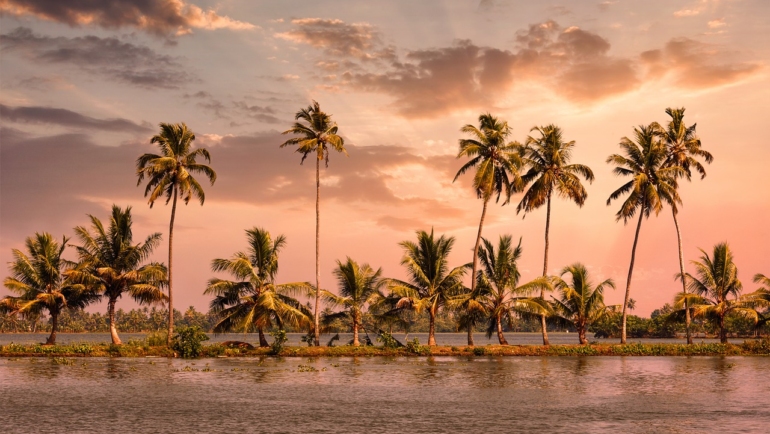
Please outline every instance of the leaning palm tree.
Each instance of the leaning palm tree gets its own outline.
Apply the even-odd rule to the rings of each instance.
[[[161,289],[165,284],[167,271],[165,265],[155,262],[142,264],[160,243],[162,237],[160,233],[151,234],[141,243],[133,244],[131,206],[123,210],[114,204],[108,228],[96,217],[90,215],[92,233],[85,227],[79,226],[74,229],[81,245],[76,247],[79,258],[79,266],[70,271],[70,276],[74,281],[88,285],[108,299],[108,317],[111,339],[114,344],[122,344],[117,332],[115,313],[115,306],[118,299],[127,294],[140,304],[150,304],[163,301],[167,298]]]
[[[295,299],[290,296],[291,293],[309,290],[309,284],[304,282],[276,284],[275,279],[278,269],[278,254],[286,243],[285,236],[279,235],[274,241],[267,230],[256,227],[246,231],[248,244],[248,249],[234,254],[231,259],[214,259],[211,266],[213,271],[230,273],[237,280],[228,280],[216,278],[210,279],[204,294],[215,295],[209,307],[219,318],[213,329],[215,333],[233,331],[252,332],[257,330],[262,348],[268,346],[264,330],[278,324],[282,329],[284,322],[296,327],[305,326],[309,321],[309,312]]]
[[[657,132],[666,145],[667,156],[663,166],[675,166],[683,169],[680,175],[690,181],[693,167],[700,174],[702,180],[706,175],[705,169],[697,158],[702,158],[705,162],[710,164],[713,160],[713,156],[701,148],[701,142],[696,133],[696,123],[688,128],[683,121],[685,108],[667,108],[666,112],[671,118],[665,128],[656,124]],[[677,217],[677,207],[671,207],[676,230],[678,246],[680,272],[679,276],[684,276],[684,259],[682,245],[682,240],[679,223]],[[689,307],[685,305],[685,324],[687,343],[693,344],[690,328],[691,318]],[[682,289],[684,294],[687,290],[685,280],[681,277]],[[684,302],[687,303],[687,297]]]
[[[472,270],[472,276],[476,276],[479,246],[488,203],[494,195],[497,202],[504,191],[509,198],[513,192],[520,191],[523,185],[519,171],[523,165],[520,155],[522,146],[515,142],[505,142],[511,131],[507,123],[487,113],[479,116],[479,128],[469,124],[462,128],[461,132],[473,135],[473,139],[460,139],[459,144],[460,148],[457,158],[464,157],[472,158],[458,170],[453,182],[461,175],[472,168],[476,168],[473,185],[478,198],[483,200],[483,206],[473,253]],[[473,346],[472,325],[467,327],[468,331],[468,344]],[[472,277],[470,293],[474,293],[476,282]]]
[[[330,148],[347,155],[342,137],[338,135],[338,125],[331,120],[331,116],[322,111],[318,102],[313,100],[313,104],[297,112],[294,120],[307,122],[297,122],[288,130],[282,133],[299,135],[284,142],[280,147],[292,145],[297,145],[296,153],[302,153],[301,165],[310,153],[316,153],[316,286],[314,320],[314,342],[316,346],[320,345],[319,305],[320,297],[320,163],[323,159],[328,168]]]
[[[577,330],[580,344],[587,345],[586,331],[593,323],[599,321],[608,313],[612,312],[612,308],[604,305],[604,287],[616,288],[613,279],[607,279],[595,286],[590,280],[586,267],[579,262],[562,268],[560,276],[556,281],[556,290],[561,293],[559,299],[554,298],[554,318],[564,323],[571,324]],[[570,274],[572,283],[568,283],[561,278],[566,274]]]
[[[581,164],[569,164],[572,156],[572,151],[575,145],[574,141],[565,142],[562,138],[562,132],[559,127],[551,124],[543,127],[535,127],[530,130],[539,132],[539,137],[529,136],[526,141],[525,158],[525,164],[529,166],[529,170],[522,177],[524,182],[531,185],[524,194],[517,208],[517,213],[522,211],[529,213],[545,205],[547,210],[546,219],[543,276],[547,276],[548,268],[549,240],[549,233],[551,210],[551,200],[554,193],[561,197],[569,199],[582,207],[587,197],[587,193],[580,180],[581,176],[589,182],[594,181],[594,174],[590,168]],[[541,325],[544,346],[549,344],[545,315],[540,315]],[[541,298],[544,298],[544,292],[541,292]]]
[[[468,267],[464,265],[450,270],[448,266],[448,256],[454,244],[454,237],[448,237],[442,236],[436,239],[432,229],[430,233],[423,231],[417,231],[417,243],[406,241],[399,243],[405,252],[400,263],[406,268],[409,278],[408,282],[395,279],[388,280],[393,296],[398,299],[396,308],[412,308],[417,314],[427,310],[429,317],[429,330],[428,345],[435,346],[435,318],[438,311],[451,297],[459,295],[465,290],[462,281]]]
[[[509,234],[499,237],[497,250],[490,241],[485,238],[478,254],[482,269],[476,274],[477,286],[482,294],[481,301],[488,325],[486,332],[487,339],[491,337],[493,332],[497,333],[498,342],[502,345],[509,345],[503,333],[503,323],[512,324],[514,312],[545,315],[549,313],[548,306],[542,302],[542,298],[530,297],[532,293],[540,289],[550,290],[551,286],[549,278],[541,277],[522,285],[518,285],[521,276],[518,266],[518,262],[522,254],[521,239],[515,248],[512,244],[512,238]]]
[[[338,307],[342,307],[345,310],[329,315],[325,315],[325,320],[330,321],[338,319],[349,321],[353,331],[353,346],[359,346],[359,330],[362,326],[363,315],[365,306],[373,304],[385,298],[382,290],[388,282],[381,278],[382,272],[381,268],[374,270],[367,264],[360,265],[348,256],[345,264],[338,260],[334,274],[338,281],[340,296],[324,290],[321,293],[326,301]]]
[[[676,307],[683,307],[685,299],[693,310],[694,317],[703,317],[707,320],[713,322],[719,329],[720,342],[727,343],[728,339],[724,321],[726,316],[733,312],[751,319],[756,323],[759,317],[757,309],[761,307],[766,307],[770,305],[770,292],[765,287],[748,294],[741,294],[742,284],[738,277],[738,270],[733,260],[733,255],[727,243],[720,243],[715,246],[711,257],[701,249],[702,255],[699,261],[690,261],[696,268],[697,278],[687,272],[684,276],[688,283],[689,293],[680,293],[676,298]]]
[[[632,178],[611,194],[607,201],[607,206],[623,195],[629,194],[616,215],[616,222],[622,219],[625,225],[638,211],[639,215],[632,251],[622,312],[621,343],[626,344],[626,332],[627,312],[630,296],[630,290],[636,250],[643,217],[649,217],[651,213],[659,214],[665,202],[674,207],[681,202],[677,190],[677,177],[681,174],[683,169],[677,166],[664,166],[667,156],[666,145],[658,139],[654,125],[635,127],[635,141],[623,136],[619,144],[625,155],[614,154],[608,157],[607,162],[616,166],[613,171],[617,176],[628,176]]]
[[[48,233],[36,233],[34,237],[27,237],[25,242],[27,253],[17,249],[12,249],[13,261],[9,263],[10,276],[5,278],[4,286],[18,296],[5,296],[0,302],[0,312],[35,318],[44,311],[48,312],[51,318],[51,332],[45,345],[55,345],[59,316],[65,308],[81,309],[99,298],[87,285],[75,283],[67,277],[67,272],[75,265],[62,257],[68,241],[65,236],[60,244]]]
[[[167,204],[173,199],[169,226],[168,271],[168,307],[169,311],[168,338],[167,345],[171,345],[174,323],[172,265],[173,231],[177,199],[180,195],[186,204],[194,197],[198,199],[202,206],[205,199],[204,189],[192,175],[201,174],[207,177],[212,186],[216,179],[216,172],[207,165],[198,163],[196,159],[200,156],[210,163],[210,153],[204,148],[192,149],[192,143],[195,139],[195,135],[184,123],[178,124],[160,123],[161,134],[153,136],[150,142],[159,145],[161,154],[144,154],[137,159],[136,164],[138,180],[137,186],[141,184],[145,177],[149,179],[144,194],[146,198],[149,194],[149,204],[151,209],[157,199],[165,195]]]

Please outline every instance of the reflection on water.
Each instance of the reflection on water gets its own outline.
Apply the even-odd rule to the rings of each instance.
[[[109,333],[57,333],[57,343],[62,344],[85,342],[96,342],[107,343],[111,342]],[[22,344],[44,343],[49,335],[45,333],[0,333],[0,345],[5,345],[12,342]],[[226,333],[222,334],[209,334],[210,340],[206,343],[212,343],[228,341],[242,341],[258,345],[258,335],[251,333]],[[541,333],[509,333],[505,336],[511,345],[542,345],[542,337]],[[467,344],[467,333],[436,333],[437,345],[450,346],[463,346]],[[576,333],[548,333],[551,344],[579,344]],[[685,343],[685,339],[667,338],[654,339],[629,338],[628,343]],[[427,333],[410,333],[409,335],[399,334],[394,334],[395,338],[404,343],[417,337],[421,343],[425,344],[429,341]],[[300,340],[305,334],[295,333],[288,333],[287,346],[305,346]],[[488,340],[483,334],[477,333],[475,339],[477,345],[499,344],[495,335]],[[124,343],[131,339],[144,340],[146,333],[120,333],[121,338]],[[352,334],[340,333],[339,346],[352,340]],[[589,341],[599,343],[618,343],[619,339],[602,339],[594,338]],[[716,343],[719,339],[703,339],[695,339],[695,343]],[[322,335],[321,343],[325,344],[330,336]],[[744,339],[732,339],[732,343],[741,343]],[[376,341],[375,335],[371,335],[372,342]]]
[[[52,359],[0,358],[0,424],[5,432],[232,432],[537,432],[692,432],[696,431],[763,432],[770,422],[770,357],[501,357],[383,358],[259,358],[185,360],[171,359],[71,358],[72,364],[54,364]]]

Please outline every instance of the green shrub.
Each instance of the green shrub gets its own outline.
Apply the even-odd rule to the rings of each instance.
[[[203,348],[202,342],[210,339],[205,332],[200,329],[200,327],[194,326],[187,327],[183,326],[177,328],[176,333],[173,337],[171,347],[177,353],[184,358],[196,358],[201,355]]]
[[[225,354],[225,352],[226,348],[223,346],[219,344],[214,344],[204,347],[204,351],[205,355],[213,357],[215,356],[219,356]]]
[[[87,343],[81,343],[79,344],[75,344],[71,345],[72,352],[79,354],[87,355],[91,354],[94,350],[93,346]]]
[[[474,347],[472,351],[475,356],[482,356],[487,354],[486,349],[483,347]]]
[[[164,346],[167,344],[167,340],[168,332],[166,331],[157,331],[148,334],[145,338],[146,345],[151,346]]]
[[[377,337],[377,341],[383,344],[383,347],[391,349],[396,348],[402,346],[392,335],[391,333],[387,332],[383,332]]]
[[[427,346],[421,345],[418,338],[415,338],[411,341],[407,341],[406,345],[406,349],[408,353],[418,355],[430,355],[430,348]]]
[[[285,343],[288,339],[286,335],[286,330],[281,329],[273,331],[269,333],[273,336],[274,340],[271,346],[271,354],[278,355],[283,349]]]

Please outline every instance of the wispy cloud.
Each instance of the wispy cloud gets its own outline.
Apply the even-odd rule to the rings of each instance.
[[[151,131],[149,125],[145,124],[141,125],[124,118],[100,119],[84,115],[67,109],[35,106],[11,107],[0,103],[0,117],[7,122],[38,124],[50,124],[81,129],[102,130],[116,132],[146,133]]]

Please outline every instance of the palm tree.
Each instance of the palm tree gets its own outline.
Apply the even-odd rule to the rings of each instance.
[[[581,176],[591,183],[594,179],[594,174],[590,168],[581,164],[569,164],[572,156],[572,150],[575,145],[575,141],[563,142],[561,128],[552,124],[541,127],[535,127],[530,130],[539,132],[538,138],[530,136],[526,139],[525,164],[530,167],[526,174],[522,176],[524,182],[531,185],[524,194],[517,208],[517,213],[523,211],[528,214],[546,204],[547,211],[546,220],[543,277],[547,276],[548,268],[549,240],[549,233],[551,210],[551,200],[554,192],[561,197],[569,199],[582,207],[587,197],[587,193],[580,180]],[[549,345],[545,315],[540,315],[541,325],[544,345]],[[541,299],[545,293],[541,290]]]
[[[687,280],[690,293],[680,293],[677,298],[676,307],[683,307],[685,299],[693,310],[694,317],[702,317],[713,322],[719,328],[720,342],[724,343],[728,342],[724,319],[729,313],[734,312],[757,321],[759,316],[756,308],[770,305],[770,292],[765,288],[761,288],[751,293],[741,295],[742,284],[738,277],[738,270],[733,260],[733,255],[727,243],[718,243],[714,248],[712,257],[702,250],[701,261],[690,261],[696,268],[697,278],[688,273],[684,276]]]
[[[41,312],[47,311],[51,318],[51,332],[45,345],[55,345],[58,328],[58,319],[64,308],[81,309],[99,298],[88,286],[72,282],[67,276],[67,272],[75,265],[61,257],[69,240],[64,236],[61,244],[54,240],[50,233],[36,233],[34,237],[27,237],[25,242],[27,253],[12,248],[13,262],[8,263],[11,276],[5,278],[3,286],[19,296],[7,296],[0,300],[0,311],[36,319]]]
[[[626,344],[627,307],[629,303],[631,282],[642,218],[647,217],[654,211],[657,216],[666,202],[673,207],[681,202],[677,190],[676,178],[683,170],[677,166],[664,166],[667,156],[666,146],[658,139],[654,125],[640,126],[634,129],[635,141],[623,136],[619,145],[626,155],[613,154],[605,161],[616,166],[613,171],[617,176],[629,176],[633,178],[613,192],[607,200],[607,206],[623,195],[629,194],[616,215],[616,221],[623,220],[625,225],[639,211],[639,216],[632,251],[622,312],[621,343]]]
[[[484,201],[476,240],[473,251],[472,270],[472,276],[476,276],[479,248],[483,225],[489,200],[496,194],[496,201],[500,200],[500,195],[505,191],[508,197],[515,191],[519,191],[523,185],[519,171],[522,166],[522,161],[520,157],[521,145],[514,142],[505,142],[511,131],[506,122],[500,120],[488,113],[479,116],[479,128],[469,124],[462,128],[461,132],[473,135],[474,139],[460,139],[459,144],[460,148],[457,158],[465,156],[472,158],[458,170],[453,182],[461,175],[472,168],[476,168],[473,185],[478,197]],[[468,326],[468,344],[473,346],[472,326]],[[476,283],[475,278],[471,278],[471,293],[474,293]]]
[[[82,226],[75,227],[76,234],[82,246],[75,246],[79,256],[79,266],[70,272],[72,280],[91,286],[108,299],[108,314],[111,339],[114,344],[122,344],[116,329],[115,306],[117,300],[127,293],[140,304],[149,304],[166,300],[161,288],[165,285],[167,271],[165,265],[154,262],[142,265],[160,243],[163,236],[159,233],[150,234],[142,243],[133,244],[131,206],[124,210],[113,204],[109,226],[106,230],[99,218],[89,215],[93,232]]]
[[[174,323],[172,265],[173,230],[177,200],[179,194],[187,205],[193,196],[203,205],[205,198],[204,189],[192,175],[201,174],[207,177],[212,186],[216,179],[216,172],[207,165],[195,162],[198,157],[204,157],[210,164],[210,153],[204,148],[192,149],[192,143],[195,139],[195,135],[184,123],[178,124],[160,123],[161,133],[152,137],[151,143],[158,144],[162,154],[144,154],[137,159],[136,163],[138,180],[137,186],[141,184],[145,177],[149,178],[144,195],[149,197],[149,204],[151,209],[157,199],[165,194],[167,204],[173,198],[169,228],[168,291],[168,299],[169,319],[167,344],[171,345]]]
[[[340,291],[340,296],[327,291],[322,291],[325,301],[344,309],[342,312],[324,316],[326,321],[332,321],[336,319],[342,319],[350,321],[353,331],[353,346],[359,346],[359,329],[362,325],[364,307],[377,301],[386,298],[381,289],[388,283],[381,278],[382,272],[381,268],[374,270],[367,264],[360,265],[349,257],[345,263],[338,260],[334,273],[337,278]]]
[[[613,279],[607,279],[595,286],[590,281],[586,267],[579,262],[562,268],[560,276],[556,281],[556,289],[562,293],[560,299],[554,298],[554,304],[555,318],[565,323],[573,325],[577,331],[580,344],[587,344],[586,331],[593,323],[600,320],[611,311],[610,307],[604,305],[604,287],[616,288]],[[566,282],[561,278],[569,272],[571,278],[571,283]]]
[[[659,136],[665,142],[667,149],[667,158],[663,165],[680,167],[684,170],[680,175],[691,181],[691,167],[701,174],[701,180],[706,176],[705,167],[696,159],[699,157],[709,164],[713,161],[713,156],[701,148],[701,142],[696,133],[696,123],[688,128],[683,121],[685,108],[667,108],[666,113],[672,118],[665,128],[657,126]],[[684,261],[680,228],[677,217],[677,207],[671,207],[676,230],[679,255],[680,277],[684,275]],[[685,323],[687,343],[693,344],[690,327],[691,320],[689,307],[685,305]],[[684,294],[687,290],[685,280],[681,277],[682,290]],[[687,303],[687,297],[684,302]]]
[[[540,277],[519,287],[519,282],[521,275],[517,265],[522,254],[521,239],[516,247],[512,247],[512,238],[509,234],[499,237],[497,251],[491,242],[485,238],[478,254],[482,269],[476,274],[477,286],[482,293],[481,303],[487,315],[488,326],[486,333],[487,338],[491,337],[493,332],[497,333],[498,340],[501,345],[509,345],[503,334],[503,322],[507,321],[511,325],[513,312],[518,312],[546,314],[549,309],[542,303],[542,299],[530,298],[529,294],[539,289],[550,289],[551,285],[548,278]]]
[[[409,278],[408,282],[395,279],[388,280],[393,295],[398,298],[396,308],[404,308],[408,307],[419,313],[427,311],[429,315],[429,330],[428,345],[435,346],[435,318],[438,311],[451,297],[458,295],[464,291],[462,279],[466,272],[467,266],[461,266],[449,270],[447,259],[455,241],[454,237],[448,237],[442,236],[436,239],[432,229],[430,233],[423,231],[417,231],[417,243],[406,241],[399,243],[405,252],[400,263],[406,268]]]
[[[214,259],[211,266],[213,271],[229,273],[238,280],[210,279],[204,294],[215,296],[210,305],[212,312],[218,315],[220,319],[214,327],[215,334],[234,330],[246,332],[258,331],[261,347],[269,346],[264,334],[265,328],[270,328],[275,324],[282,328],[286,322],[294,326],[301,326],[306,324],[309,313],[297,300],[289,296],[288,293],[309,289],[309,284],[302,282],[277,285],[275,279],[278,269],[278,254],[286,243],[285,236],[279,235],[274,241],[267,230],[256,227],[246,231],[248,244],[247,251],[236,252],[231,259]]]
[[[320,298],[320,163],[323,159],[328,168],[330,148],[347,155],[342,137],[338,135],[338,125],[331,120],[331,116],[322,111],[318,102],[313,101],[312,105],[297,112],[294,119],[308,123],[297,122],[288,130],[282,133],[299,135],[284,142],[280,147],[292,145],[298,145],[296,152],[303,154],[301,165],[310,153],[316,153],[316,294],[314,317],[314,345],[320,346],[319,302]]]

